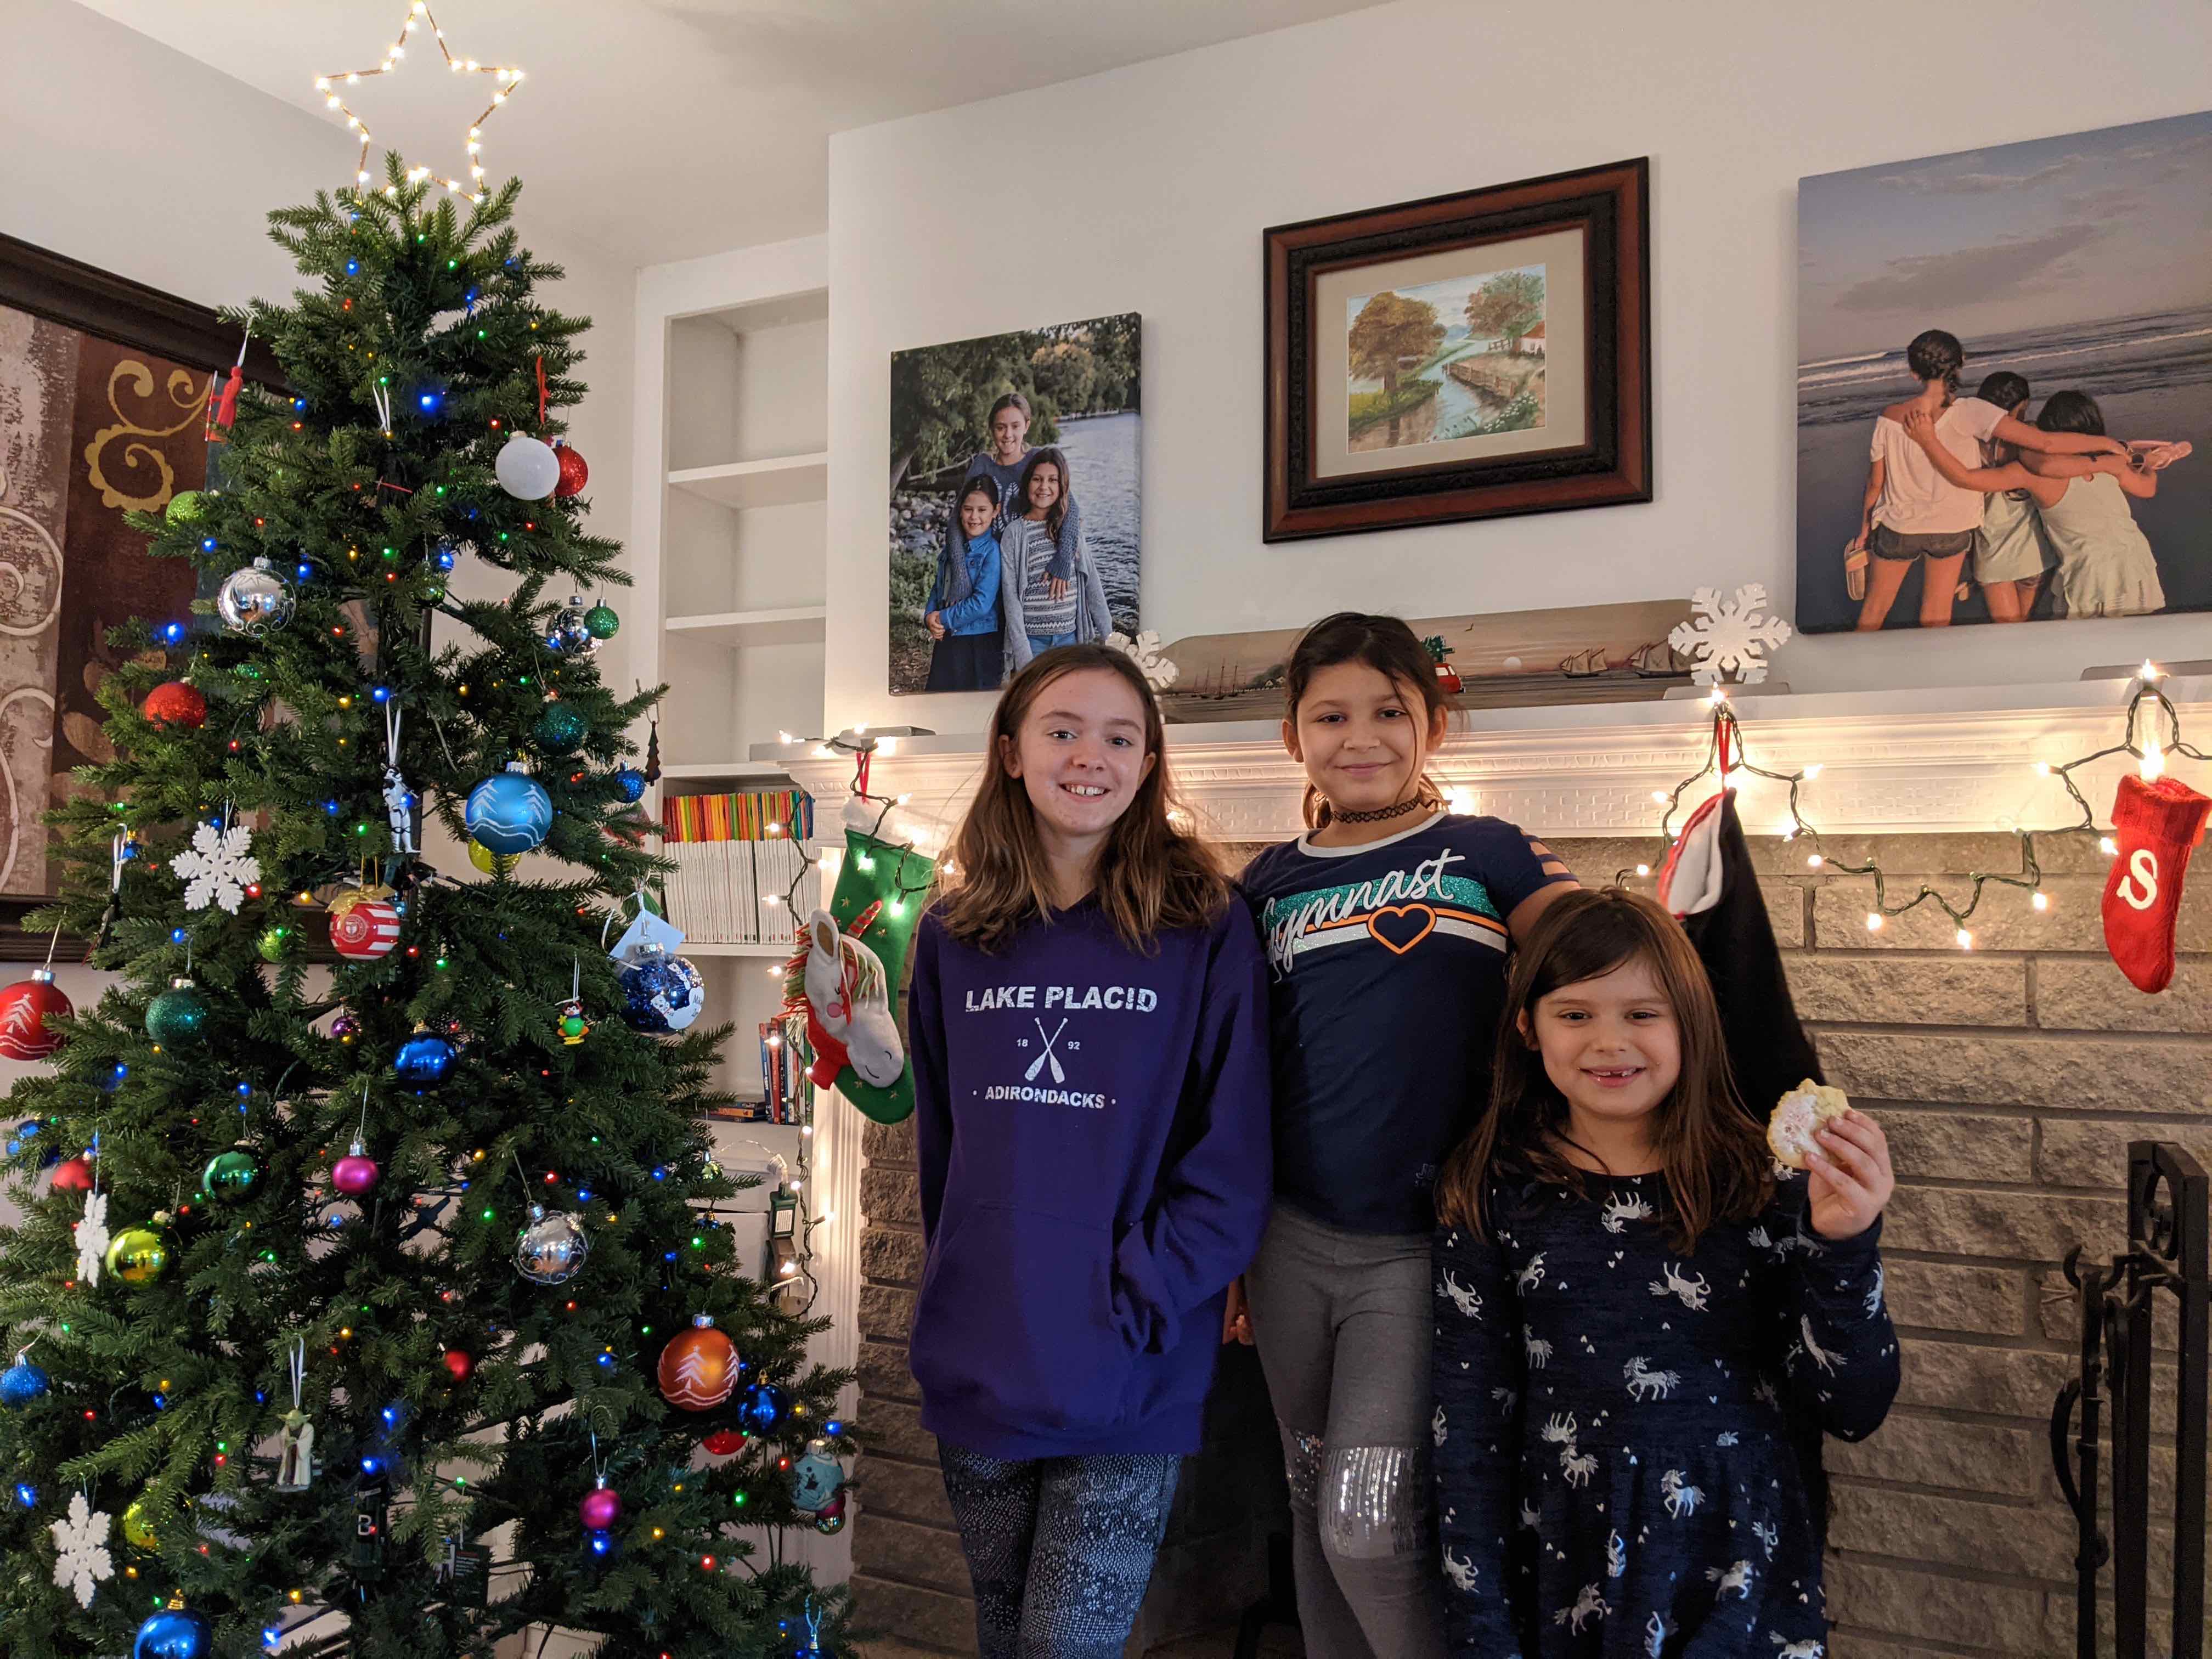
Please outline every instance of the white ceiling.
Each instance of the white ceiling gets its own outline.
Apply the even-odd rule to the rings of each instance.
[[[484,162],[493,180],[520,172],[532,213],[633,264],[646,264],[815,232],[826,226],[827,138],[830,133],[1046,84],[1364,8],[1377,0],[429,0],[454,55],[525,69],[526,84],[483,129]],[[407,14],[410,0],[82,0],[93,9],[343,128],[312,83],[319,72],[376,67]],[[448,75],[428,39],[388,78],[345,88],[351,108],[412,162],[463,177],[462,132],[487,98],[483,80]],[[1012,156],[978,159],[978,167],[1019,164]]]

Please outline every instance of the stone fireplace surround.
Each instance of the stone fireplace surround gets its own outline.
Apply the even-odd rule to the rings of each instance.
[[[2180,911],[2179,975],[2160,996],[2135,992],[2105,955],[2098,905],[2107,862],[2093,836],[2039,837],[2047,911],[2021,890],[1991,885],[1972,921],[1970,951],[1932,903],[1869,933],[1871,881],[1810,864],[1808,843],[1782,840],[1787,791],[1753,778],[1738,799],[1801,1012],[1816,1036],[1829,1076],[1886,1123],[1900,1177],[1886,1230],[1889,1293],[1906,1352],[1903,1391],[1885,1429],[1862,1446],[1830,1445],[1834,1475],[1828,1592],[1840,1659],[1936,1655],[2057,1656],[2073,1651],[2072,1528],[2049,1467],[2045,1427],[2053,1393],[2072,1370],[2073,1315],[2057,1264],[2077,1241],[2102,1255],[2118,1248],[2124,1209],[2118,1191],[2130,1138],[2173,1138],[2212,1164],[2212,870],[2200,869]],[[1837,858],[1879,857],[1897,900],[1927,883],[1962,900],[1970,870],[2018,871],[2016,828],[2045,829],[2075,817],[2062,786],[2034,771],[2118,742],[2128,684],[2104,682],[1808,696],[1735,696],[1751,760],[1773,772],[1820,765],[1801,802]],[[864,1144],[858,1305],[860,1419],[870,1436],[852,1542],[863,1620],[912,1650],[974,1651],[967,1579],[905,1360],[905,1337],[922,1261],[910,1128],[869,1127]],[[1676,702],[1476,711],[1461,716],[1431,769],[1461,808],[1511,819],[1543,837],[1590,884],[1658,861],[1655,799],[1704,763],[1711,728],[1701,707]],[[1266,1534],[1281,1525],[1279,1474],[1257,1368],[1243,1354],[1224,1367],[1203,1457],[1190,1468],[1132,1650],[1232,1619],[1263,1583]],[[1233,857],[1297,831],[1303,781],[1271,724],[1170,727],[1168,759],[1203,831]],[[902,738],[875,763],[873,787],[950,829],[974,787],[981,738]],[[798,744],[776,753],[820,799],[840,798],[850,764]],[[2167,683],[2191,742],[2212,741],[2212,678]],[[2103,823],[2125,757],[2075,775]],[[2176,775],[2212,793],[2204,767],[2177,760]],[[2154,1585],[2167,1565],[2154,1541]]]

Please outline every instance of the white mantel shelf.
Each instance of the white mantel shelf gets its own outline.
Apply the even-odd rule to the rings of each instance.
[[[1964,832],[2059,827],[2078,816],[2059,781],[2035,775],[2036,762],[2063,763],[2120,741],[2129,681],[2093,682],[1760,696],[1754,687],[1733,695],[1751,761],[1783,774],[1818,763],[1823,771],[1802,787],[1802,810],[1823,831],[1867,834]],[[1475,710],[1459,715],[1431,771],[1447,789],[1465,790],[1474,811],[1508,819],[1535,834],[1562,837],[1653,834],[1659,822],[1653,791],[1669,790],[1703,762],[1711,741],[1711,716],[1703,701]],[[1210,836],[1237,842],[1282,838],[1297,831],[1304,776],[1283,750],[1276,722],[1168,726],[1168,752],[1177,786]],[[956,823],[981,772],[981,734],[896,738],[895,752],[875,759],[870,787],[877,795],[910,795],[909,811],[923,818]],[[852,778],[852,760],[801,744],[756,750],[755,760],[778,763],[821,802],[840,801]],[[2212,676],[2166,681],[2191,743],[2212,748]],[[1741,778],[1746,829],[1757,835],[1779,827],[1787,801],[1784,786]],[[2117,777],[2131,763],[2123,756],[2075,775],[2103,822]],[[2212,792],[2199,764],[2176,758],[2176,775]]]

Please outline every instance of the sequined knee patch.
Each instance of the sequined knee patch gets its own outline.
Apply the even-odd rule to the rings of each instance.
[[[1322,1436],[1297,1431],[1278,1421],[1285,1448],[1285,1470],[1291,1500],[1295,1506],[1310,1510],[1316,1506],[1324,1448]]]
[[[1324,1547],[1330,1553],[1352,1560],[1417,1553],[1426,1548],[1429,1483],[1425,1449],[1416,1446],[1361,1446],[1329,1449],[1322,1462],[1319,1517]]]

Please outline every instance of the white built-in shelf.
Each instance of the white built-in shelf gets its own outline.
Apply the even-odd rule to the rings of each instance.
[[[827,500],[828,453],[816,452],[758,460],[672,471],[666,474],[667,483],[729,508],[757,508]]]
[[[825,637],[826,605],[809,606],[668,617],[664,625],[672,637],[728,647],[823,642]]]
[[[685,763],[664,765],[661,775],[663,780],[748,781],[789,780],[790,773],[782,766],[771,763],[744,761],[725,761],[721,762]]]
[[[768,944],[697,941],[687,939],[678,950],[677,954],[686,956],[788,958],[797,947],[792,944]]]

